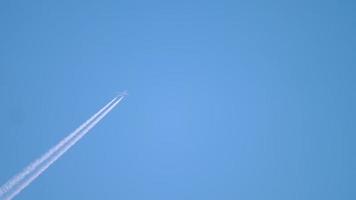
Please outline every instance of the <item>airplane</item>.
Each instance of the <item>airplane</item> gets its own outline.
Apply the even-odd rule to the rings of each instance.
[[[128,95],[127,91],[125,89],[125,91],[117,93],[117,96],[115,97],[124,97]]]

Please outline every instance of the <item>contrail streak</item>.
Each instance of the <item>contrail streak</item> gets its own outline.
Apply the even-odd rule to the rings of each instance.
[[[124,98],[124,95],[119,95],[121,96],[116,97],[88,120],[68,136],[58,143],[55,147],[51,148],[48,152],[27,167],[20,173],[3,186],[1,187],[0,196],[4,198],[4,200],[10,200],[18,194],[32,182],[43,173],[46,169],[58,159],[75,144],[84,136],[99,122]]]
[[[13,186],[17,184],[22,180],[29,174],[32,172],[40,165],[57,151],[66,143],[76,135],[84,128],[89,124],[115,101],[117,100],[117,97],[112,100],[95,114],[69,135],[60,141],[57,145],[53,147],[43,155],[30,164],[19,173],[12,178],[0,188],[0,198],[4,192],[5,193],[10,190]]]

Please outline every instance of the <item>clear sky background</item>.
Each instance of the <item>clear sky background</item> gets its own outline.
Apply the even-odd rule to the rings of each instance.
[[[61,200],[65,199],[180,200],[216,200],[257,199],[280,200],[293,199],[313,200],[356,199],[356,121],[356,11],[356,2],[351,0],[304,0],[298,1],[266,0],[197,1],[193,0],[165,1],[111,1],[107,0],[87,1],[31,1],[1,0],[0,5],[0,178],[1,184],[47,150],[83,122],[119,92],[127,89],[130,95],[97,127],[20,195],[18,199],[42,199]]]

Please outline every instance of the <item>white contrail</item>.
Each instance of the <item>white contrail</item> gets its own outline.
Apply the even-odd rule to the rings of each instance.
[[[60,141],[57,145],[53,147],[43,155],[39,158],[34,161],[25,168],[18,174],[16,175],[12,178],[6,183],[2,186],[0,188],[0,198],[4,192],[5,193],[10,190],[15,185],[23,179],[29,174],[32,172],[40,165],[57,151],[66,143],[76,135],[92,121],[97,117],[115,101],[117,100],[117,96],[107,104],[89,119],[69,135]]]
[[[116,97],[102,109],[78,128],[78,129],[64,139],[57,145],[46,153],[47,157],[42,157],[25,169],[29,170],[20,173],[21,176],[15,180],[11,182],[11,187],[4,189],[2,195],[0,192],[0,197],[3,196],[4,200],[10,200],[18,194],[27,186],[39,176],[52,164],[59,158],[85,135],[102,119],[125,97],[122,95]]]
[[[10,200],[18,194],[33,181],[38,177],[52,164],[59,158],[69,149],[76,143],[84,136],[103,118],[121,101],[123,97],[121,97],[95,120],[91,123],[83,130],[71,140],[64,146],[60,149],[58,153],[49,158],[44,165],[40,167],[32,174],[16,187],[15,187],[14,191],[10,191],[10,193],[5,196],[4,200]]]

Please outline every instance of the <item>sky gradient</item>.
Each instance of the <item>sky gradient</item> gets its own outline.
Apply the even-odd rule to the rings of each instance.
[[[295,199],[312,200],[356,199],[356,149],[355,144],[356,134],[356,38],[356,2],[348,0],[254,1],[184,1],[75,1],[31,1],[5,0],[0,2],[0,176],[0,185],[54,145],[98,110],[119,92],[127,89],[129,96],[81,141],[20,195],[17,199],[74,199],[172,200],[193,199],[254,200],[258,199],[275,200]]]

